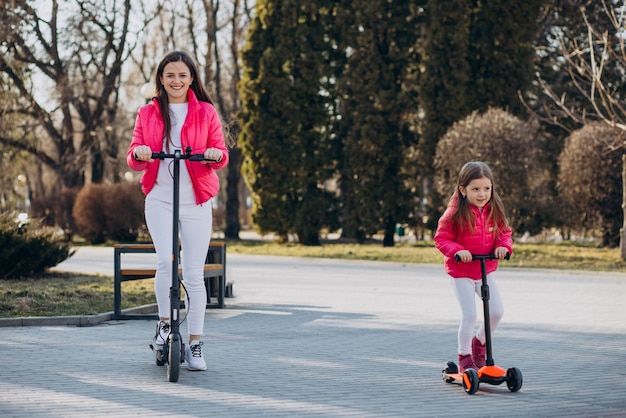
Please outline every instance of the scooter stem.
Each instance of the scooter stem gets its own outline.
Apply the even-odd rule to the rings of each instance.
[[[481,272],[482,280],[481,293],[481,297],[483,302],[484,320],[484,324],[486,343],[486,366],[493,366],[494,362],[492,354],[491,333],[490,321],[489,298],[490,300],[489,287],[487,283],[486,260],[485,256],[480,258],[481,264]]]
[[[180,172],[181,150],[175,150],[173,162],[174,166],[173,181],[173,211],[172,254],[172,271],[170,292],[171,326],[171,334],[178,336],[179,334],[180,289],[178,282],[179,250],[178,234],[179,204],[179,182]]]

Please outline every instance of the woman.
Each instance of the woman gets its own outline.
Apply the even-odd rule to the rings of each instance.
[[[181,260],[186,293],[188,298],[187,323],[189,338],[185,356],[190,370],[206,370],[206,363],[203,356],[201,338],[203,334],[205,311],[207,299],[204,285],[203,270],[212,232],[212,207],[211,200],[219,191],[219,180],[215,171],[226,166],[229,158],[220,118],[200,79],[197,65],[186,52],[175,51],[166,55],[159,64],[156,75],[156,97],[149,103],[139,109],[132,138],[127,157],[128,166],[135,171],[144,171],[141,180],[142,190],[146,194],[145,207],[146,223],[154,244],[157,257],[157,266],[155,278],[155,291],[160,318],[154,342],[159,345],[165,344],[170,328],[170,302],[172,237],[173,181],[172,160],[152,160],[152,153],[163,151],[171,154],[177,149],[184,151],[189,147],[194,154],[203,153],[205,158],[217,161],[208,163],[184,161],[180,168],[179,230],[183,250]]]

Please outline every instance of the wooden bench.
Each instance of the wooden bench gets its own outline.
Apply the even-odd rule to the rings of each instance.
[[[155,277],[156,268],[122,268],[122,254],[145,254],[156,253],[153,244],[115,244],[114,249],[114,319],[158,319],[158,314],[123,314],[121,307],[122,294],[121,287],[122,282]],[[223,308],[225,304],[224,299],[227,295],[232,296],[232,284],[226,285],[226,244],[222,242],[211,242],[208,251],[204,267],[204,279],[207,296],[207,308]],[[179,276],[183,269],[179,268]]]

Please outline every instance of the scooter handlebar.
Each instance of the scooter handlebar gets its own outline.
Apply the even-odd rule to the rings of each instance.
[[[189,152],[187,153],[180,153],[178,156],[179,159],[187,159],[190,161],[198,161],[213,162],[217,162],[217,160],[204,158],[204,154],[192,154]],[[154,159],[164,160],[165,159],[172,159],[177,158],[177,154],[174,154],[162,152],[153,152],[151,156]]]
[[[481,260],[492,260],[499,259],[494,255],[496,254],[490,253],[492,254],[480,255],[472,254],[472,261]],[[510,258],[510,254],[511,253],[507,252],[504,258],[505,260],[509,260]],[[461,259],[458,255],[455,255],[455,261],[460,263]]]

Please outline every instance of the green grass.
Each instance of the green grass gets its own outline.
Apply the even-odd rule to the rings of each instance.
[[[64,274],[55,273],[43,277],[18,280],[0,280],[0,317],[54,316],[63,315],[89,315],[113,311],[113,277]],[[388,261],[408,263],[442,264],[443,257],[431,243],[399,243],[395,246],[384,248],[380,243],[359,245],[346,243],[327,243],[318,247],[309,247],[291,243],[283,244],[261,241],[228,242],[228,253],[309,257]],[[559,269],[616,272],[626,273],[626,263],[620,259],[618,249],[599,248],[593,245],[566,242],[558,244],[515,244],[513,257],[500,265],[510,267]],[[155,302],[151,279],[123,283],[122,309]]]
[[[380,243],[363,245],[340,243],[330,243],[317,247],[308,247],[297,244],[283,244],[254,241],[228,242],[228,253],[234,253],[268,255],[281,255],[303,257],[314,257],[371,260],[413,263],[442,263],[443,257],[436,249],[432,243],[419,242],[415,243],[398,243],[393,247],[384,248]],[[599,248],[591,244],[580,244],[565,242],[557,244],[514,244],[514,253],[510,260],[502,263],[503,266],[537,268],[581,270],[626,272],[626,262],[620,259],[618,249]]]
[[[0,280],[0,318],[39,316],[57,316],[90,315],[113,311],[113,277],[90,275],[75,275],[68,273],[50,273],[44,277],[15,280]],[[152,279],[123,283],[123,292],[122,309],[138,306],[155,302]]]

